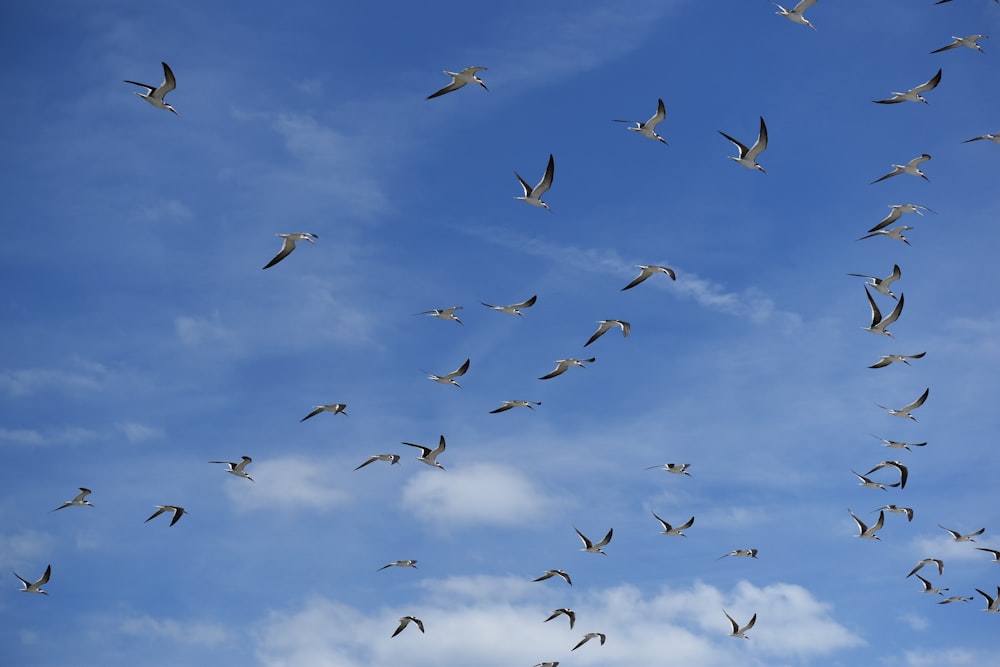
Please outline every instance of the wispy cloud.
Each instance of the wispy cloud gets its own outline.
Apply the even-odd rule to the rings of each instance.
[[[99,388],[104,384],[109,375],[108,369],[100,364],[76,359],[68,368],[38,368],[0,371],[0,390],[12,396],[26,396],[44,390],[91,390]]]
[[[326,465],[313,459],[289,457],[284,458],[255,461],[254,478],[262,482],[251,488],[243,484],[230,484],[226,486],[226,491],[238,511],[247,511],[265,509],[289,510],[301,508],[309,508],[325,511],[349,502],[350,497],[332,471],[339,470],[334,464]]]
[[[117,427],[125,436],[126,440],[130,443],[137,443],[153,439],[158,439],[164,437],[165,433],[162,429],[133,422],[118,423]]]
[[[147,638],[160,638],[184,644],[194,644],[206,646],[215,646],[223,643],[228,640],[229,632],[223,624],[202,620],[180,621],[167,618],[154,618],[148,615],[135,615],[123,620],[120,626],[121,631],[126,634],[139,636]]]
[[[44,571],[46,563],[41,562],[46,555],[51,554],[54,544],[54,539],[48,534],[33,530],[26,530],[15,533],[7,534],[0,533],[0,566],[10,569],[16,567],[23,568],[26,562],[39,563],[38,573],[33,576],[37,578]],[[18,572],[24,577],[32,580],[32,572]]]
[[[99,434],[95,431],[80,427],[64,427],[55,429],[49,429],[42,431],[31,429],[10,429],[0,428],[0,443],[5,442],[13,444],[32,446],[39,446],[65,444],[78,444],[96,439]]]
[[[175,329],[178,337],[183,344],[191,346],[201,345],[208,341],[223,341],[231,335],[222,323],[219,312],[215,311],[210,317],[178,316],[174,319]]]

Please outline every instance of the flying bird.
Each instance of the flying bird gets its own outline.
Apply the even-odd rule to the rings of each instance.
[[[997,588],[997,595],[994,599],[978,588],[974,589],[987,600],[987,606],[983,611],[994,613],[1000,613],[1000,585]]]
[[[373,455],[367,460],[354,469],[356,471],[376,461],[386,461],[390,463],[390,465],[397,465],[400,459],[400,455],[396,454],[376,454],[378,455]]]
[[[937,603],[940,604],[947,604],[959,602],[970,601],[974,599],[974,596],[965,597],[961,596],[952,596],[942,600]]]
[[[742,627],[723,609],[724,613],[732,626],[732,631],[729,636],[740,638],[750,639],[744,634],[753,627],[757,618],[756,612],[746,625]]]
[[[599,542],[595,544],[581,532],[577,528],[573,527],[585,546],[582,550],[591,553],[597,553],[606,555],[604,551],[600,548],[606,545],[611,541],[613,533],[613,528],[609,530],[605,537]]]
[[[871,323],[868,327],[864,327],[865,330],[873,333],[892,337],[892,333],[888,331],[887,327],[895,322],[900,315],[904,304],[905,295],[901,294],[896,305],[891,312],[887,316],[883,317],[880,310],[866,285],[865,291],[871,310]]]
[[[882,355],[879,361],[868,367],[873,369],[886,367],[893,363],[898,362],[908,365],[910,365],[907,359],[918,359],[925,356],[926,352],[911,355],[899,354]]]
[[[985,527],[976,531],[965,534],[961,534],[956,531],[946,528],[940,524],[936,524],[941,528],[945,530],[952,535],[952,541],[957,542],[974,542],[973,537],[980,535],[985,531]]]
[[[379,571],[392,567],[407,567],[417,569],[416,562],[417,564],[418,560],[409,559],[405,560],[398,560],[387,564],[376,570]]]
[[[665,521],[653,512],[652,513],[653,515],[662,526],[661,534],[675,536],[686,536],[682,531],[687,529],[693,526],[695,519],[693,516],[685,523],[679,526],[675,527]]]
[[[596,357],[581,360],[573,358],[558,360],[554,363],[558,364],[554,370],[538,379],[543,380],[552,378],[562,374],[568,370],[571,366],[578,366],[585,369],[584,363],[592,363],[596,361]]]
[[[913,402],[898,409],[893,409],[879,404],[875,404],[879,407],[885,410],[891,415],[903,418],[907,418],[916,421],[915,417],[911,413],[911,411],[916,409],[923,405],[929,394],[929,386],[922,395]]]
[[[515,170],[515,175],[520,183],[524,191],[524,195],[514,198],[537,207],[541,207],[546,209],[551,210],[547,204],[540,199],[543,194],[548,191],[552,184],[554,173],[554,158],[551,153],[543,177],[533,189]]]
[[[647,470],[657,469],[666,471],[673,474],[680,474],[690,476],[692,475],[687,470],[691,464],[685,463],[679,464],[668,463],[661,465],[651,466],[644,469]]]
[[[923,586],[922,593],[934,594],[943,595],[943,591],[947,591],[951,589],[947,588],[936,588],[926,579],[922,577],[918,574],[914,575],[922,582]]]
[[[34,594],[43,594],[47,595],[47,592],[40,587],[44,585],[49,581],[51,573],[51,564],[49,564],[45,572],[38,580],[33,583],[31,583],[19,575],[15,572],[13,573],[23,584],[22,592]]]
[[[482,67],[467,67],[457,73],[448,71],[444,71],[444,75],[452,77],[452,82],[427,97],[428,100],[452,92],[469,84],[476,83],[488,91],[488,89],[483,81],[475,74],[480,71],[484,71],[488,68]]]
[[[57,511],[72,506],[94,506],[91,502],[85,499],[87,495],[91,494],[92,490],[82,487],[78,487],[80,491],[73,499],[64,502],[58,507],[50,511],[51,512]]]
[[[599,327],[583,346],[584,347],[588,346],[595,341],[609,330],[615,327],[620,327],[624,338],[629,336],[631,326],[629,322],[614,319],[610,320],[598,320]]]
[[[602,633],[596,632],[591,632],[584,635],[584,637],[570,650],[574,651],[581,646],[590,640],[595,638],[599,638],[600,645],[604,645],[606,639],[606,635]]]
[[[993,562],[1000,563],[1000,550],[993,549],[989,548],[976,547],[976,549],[982,551],[987,552],[993,555]]]
[[[772,2],[779,10],[776,14],[784,17],[798,24],[806,25],[815,30],[815,28],[804,16],[804,12],[809,8],[815,4],[818,0],[800,0],[793,9],[789,10],[772,0]]]
[[[421,633],[424,633],[424,626],[422,620],[414,616],[405,616],[399,619],[399,625],[392,635],[393,638],[400,633],[412,622],[416,624]]]
[[[936,212],[924,206],[915,204],[895,204],[890,206],[890,213],[880,222],[868,231],[870,233],[883,229],[899,219],[903,214],[910,213],[915,213],[922,216],[924,210],[933,213]]]
[[[876,511],[886,511],[892,513],[905,514],[909,523],[912,521],[914,514],[914,510],[909,507],[902,507],[892,504],[888,504],[876,510],[872,511],[873,514]]]
[[[865,235],[856,240],[862,240],[875,237],[876,236],[882,236],[903,242],[908,245],[911,245],[907,239],[902,233],[913,229],[912,226],[901,225],[888,230],[884,229],[880,229]]]
[[[653,265],[636,265],[640,270],[640,274],[627,285],[619,291],[624,291],[636,286],[646,280],[653,275],[657,273],[661,273],[669,276],[671,280],[676,280],[676,274],[674,270],[668,267]]]
[[[282,260],[294,250],[298,241],[304,241],[315,244],[315,239],[319,239],[317,234],[306,232],[297,232],[285,234],[276,234],[276,236],[283,239],[281,249],[275,257],[262,268],[267,269],[273,266]]]
[[[170,505],[164,506],[155,505],[158,509],[148,518],[143,522],[148,522],[163,513],[168,511],[173,512],[173,517],[169,525],[172,526],[178,522],[182,515],[189,513],[182,507]]]
[[[176,88],[176,80],[174,75],[167,63],[162,62],[164,74],[164,81],[158,86],[153,86],[135,81],[125,80],[124,82],[142,87],[147,89],[147,93],[136,92],[135,94],[144,99],[152,105],[158,108],[172,111],[175,115],[179,115],[177,111],[169,104],[165,102],[165,95]]]
[[[878,436],[871,435],[882,442],[883,446],[892,448],[905,449],[911,452],[910,447],[919,447],[926,446],[928,442],[916,443],[909,443],[882,438]]]
[[[491,414],[495,414],[519,407],[524,407],[533,410],[535,405],[540,406],[542,402],[522,400],[504,400],[502,406],[488,412]]]
[[[470,365],[470,359],[467,359],[459,368],[443,375],[428,374],[428,378],[442,384],[450,384],[459,387],[461,386],[453,379],[462,376],[466,373]]]
[[[333,413],[334,415],[341,414],[347,415],[346,410],[347,404],[334,403],[332,404],[314,406],[314,410],[301,419],[300,423],[305,421],[325,411]]]
[[[554,569],[552,570],[546,570],[544,574],[541,576],[532,580],[534,582],[542,581],[553,577],[558,576],[564,580],[567,584],[572,585],[571,577],[563,570]]]
[[[228,467],[225,471],[238,477],[242,477],[254,482],[253,478],[245,472],[245,467],[252,462],[251,457],[243,455],[240,462],[218,461],[210,461],[210,463],[217,464],[224,464]]]
[[[918,563],[910,572],[906,577],[910,577],[920,570],[924,566],[932,563],[936,565],[940,576],[943,575],[944,564],[942,559],[926,558],[918,562]]]
[[[543,622],[547,622],[556,618],[560,615],[565,615],[569,620],[570,629],[574,628],[576,617],[575,613],[572,609],[564,608],[560,608],[554,610],[548,618]]]
[[[730,159],[745,167],[766,173],[764,169],[756,162],[757,158],[767,147],[768,138],[767,129],[763,117],[760,117],[760,127],[758,137],[752,147],[748,148],[740,142],[723,132],[719,131],[724,137],[737,146],[739,153],[738,157],[730,156]]]
[[[892,467],[897,469],[900,474],[900,479],[899,488],[905,488],[906,483],[908,476],[908,468],[899,461],[882,461],[865,474],[869,475],[878,470],[887,467]]]
[[[867,477],[858,473],[853,470],[850,471],[861,480],[859,485],[869,488],[881,489],[881,490],[885,491],[887,486],[890,487],[896,487],[900,486],[900,483],[886,484],[873,481]]]
[[[849,512],[856,523],[860,532],[856,537],[864,539],[870,539],[881,540],[876,534],[877,531],[882,529],[884,525],[884,512],[880,511],[877,521],[870,528],[849,509]]]
[[[892,92],[893,97],[882,100],[874,100],[875,103],[884,104],[891,104],[905,102],[909,101],[913,102],[918,101],[927,103],[927,100],[920,94],[934,89],[940,83],[942,76],[942,70],[940,69],[930,80],[904,92]]]
[[[1000,144],[1000,132],[996,132],[998,133],[986,134],[977,136],[964,141],[962,143],[968,143],[982,140],[986,140],[991,141],[994,143]]]
[[[744,549],[737,549],[730,552],[719,557],[718,559],[720,559],[731,556],[736,557],[744,557],[757,558],[758,549],[754,548],[748,548]]]
[[[439,445],[433,450],[425,446],[417,444],[405,442],[400,443],[402,444],[418,448],[422,453],[417,459],[428,465],[444,470],[444,467],[436,461],[437,456],[444,452],[446,447],[445,437],[441,434],[439,441]]]
[[[521,309],[533,306],[537,300],[537,295],[533,295],[528,299],[522,302],[514,304],[501,306],[493,305],[483,302],[479,302],[483,305],[499,312],[519,316],[523,318],[524,314]]]
[[[615,119],[614,122],[635,123],[636,126],[627,128],[628,130],[633,131],[645,137],[667,144],[663,137],[655,132],[655,126],[664,120],[666,114],[664,104],[662,99],[658,99],[658,105],[656,113],[650,119],[645,122]]]
[[[906,165],[892,164],[892,171],[882,176],[871,182],[873,184],[880,182],[892,177],[902,174],[908,174],[921,177],[929,182],[929,178],[918,168],[920,164],[931,159],[930,155],[925,153],[911,160]]]
[[[464,308],[461,306],[453,306],[443,309],[433,309],[416,313],[422,315],[424,314],[444,320],[450,321],[454,321],[460,324],[463,324],[457,315],[455,315],[455,311]]]
[[[896,295],[890,289],[891,284],[896,281],[901,277],[901,271],[898,264],[894,264],[893,269],[889,276],[883,278],[862,274],[848,273],[849,276],[868,278],[871,282],[866,281],[866,285],[873,287],[876,291],[886,296],[896,299]]]
[[[981,53],[985,52],[976,41],[990,37],[986,35],[971,35],[966,37],[952,36],[952,43],[940,48],[934,50],[929,53],[933,54],[961,47],[966,47],[970,49],[977,50]]]

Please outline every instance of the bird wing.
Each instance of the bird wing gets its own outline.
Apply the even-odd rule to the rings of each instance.
[[[942,76],[942,71],[940,68],[937,73],[930,79],[926,82],[914,88],[911,92],[918,93],[925,92],[931,90],[937,86],[941,80]]]
[[[725,133],[721,131],[718,132],[738,147],[741,158],[745,157],[749,150],[746,146],[732,137]]]
[[[914,409],[918,408],[924,403],[927,398],[929,394],[929,386],[922,395],[916,400],[900,409],[901,412],[909,412]]]
[[[282,247],[277,255],[267,264],[262,268],[265,269],[272,267],[283,259],[295,249],[295,242],[286,236],[283,240]]]
[[[754,144],[749,150],[745,156],[746,159],[756,161],[757,156],[766,149],[768,141],[768,135],[766,126],[763,117],[760,117],[760,127],[758,137]]]
[[[542,178],[532,191],[532,194],[536,197],[540,198],[551,186],[554,174],[554,158],[551,153],[547,164],[546,169]]]
[[[444,87],[433,93],[425,98],[429,100],[454,91],[466,85],[467,82],[454,78],[452,82]]]

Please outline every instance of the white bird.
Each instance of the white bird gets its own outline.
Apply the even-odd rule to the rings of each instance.
[[[757,157],[767,148],[768,138],[767,129],[763,117],[760,117],[760,127],[758,137],[752,147],[748,148],[740,142],[723,132],[719,131],[724,137],[737,146],[739,153],[739,157],[729,156],[730,159],[745,167],[766,173],[764,169],[756,162]]]
[[[979,550],[993,554],[993,562],[1000,563],[1000,550],[993,549],[989,548],[976,547],[977,550]]]
[[[400,443],[420,449],[423,453],[417,459],[428,465],[444,470],[444,467],[436,461],[437,456],[444,452],[446,447],[445,437],[441,434],[438,446],[432,450],[425,446],[417,444],[405,442]]]
[[[899,354],[882,355],[879,361],[868,367],[873,369],[886,367],[893,363],[898,362],[909,365],[908,359],[918,359],[925,356],[926,352],[911,355]]]
[[[685,463],[679,464],[671,463],[667,463],[662,465],[652,466],[645,468],[645,470],[659,469],[674,474],[680,474],[690,476],[692,475],[687,470],[691,464]]]
[[[542,178],[537,185],[533,188],[515,171],[515,175],[519,181],[524,191],[524,195],[514,198],[535,206],[551,210],[547,204],[541,201],[541,197],[551,186],[554,174],[554,156],[550,154],[546,169]]]
[[[674,270],[668,267],[655,265],[636,265],[640,270],[640,274],[627,285],[619,291],[625,291],[641,283],[656,273],[661,273],[669,276],[671,280],[676,280],[676,274]]]
[[[890,206],[890,213],[880,222],[868,231],[870,233],[875,232],[888,226],[899,219],[903,214],[910,213],[915,213],[922,216],[924,210],[933,213],[936,212],[924,206],[913,204],[895,204]]]
[[[888,230],[884,229],[880,229],[865,235],[856,240],[862,240],[875,237],[876,236],[882,236],[903,242],[908,245],[911,245],[907,239],[902,233],[913,229],[913,226],[901,225]]]
[[[756,612],[745,626],[741,627],[739,625],[724,609],[723,611],[732,626],[732,631],[729,636],[740,638],[749,639],[744,633],[749,630],[754,626],[757,617]]]
[[[218,461],[210,461],[210,463],[217,464],[224,464],[228,467],[225,471],[238,477],[242,477],[254,482],[253,478],[245,472],[245,467],[252,462],[251,457],[243,455],[240,462]]]
[[[952,596],[942,600],[937,603],[940,604],[947,604],[959,602],[970,601],[974,599],[974,596],[965,597],[963,596]]]
[[[881,540],[875,533],[884,527],[884,512],[880,511],[878,519],[870,528],[849,509],[849,513],[858,525],[859,533],[857,537],[864,539],[870,539]]]
[[[463,324],[457,315],[455,315],[455,311],[464,308],[461,306],[454,306],[443,309],[433,309],[421,312],[416,314],[424,314],[444,320],[454,321],[460,324]]]
[[[400,459],[400,455],[396,454],[379,454],[375,455],[372,455],[369,459],[358,466],[354,470],[356,471],[376,461],[386,461],[390,463],[390,465],[397,465]]]
[[[1000,144],[1000,132],[995,133],[990,133],[971,138],[967,140],[963,141],[963,143],[968,143],[982,140],[986,140],[991,141],[994,143]]]
[[[926,565],[933,563],[936,564],[940,576],[943,575],[944,564],[942,559],[926,558],[918,562],[918,563],[907,576],[908,577],[913,575]]]
[[[897,469],[900,474],[900,481],[899,486],[901,489],[905,487],[908,476],[908,468],[899,461],[882,461],[865,474],[869,475],[878,470],[887,467],[892,467]]]
[[[892,177],[902,174],[908,174],[921,177],[929,182],[929,178],[919,169],[919,165],[931,159],[930,155],[925,153],[911,160],[906,165],[892,164],[892,171],[872,181],[872,184],[880,182]]]
[[[876,436],[872,434],[872,436],[881,441],[885,447],[901,449],[905,449],[911,452],[910,447],[919,447],[926,446],[928,442],[916,443],[908,443],[900,441],[896,441]]]
[[[609,530],[605,537],[599,542],[595,544],[581,532],[577,528],[573,528],[583,542],[584,546],[583,551],[592,553],[607,554],[600,548],[606,545],[611,541],[613,533],[613,528]]]
[[[994,613],[1000,613],[1000,585],[997,588],[997,595],[994,599],[981,590],[977,588],[975,590],[986,599],[988,605],[983,611]]]
[[[443,375],[429,374],[427,378],[442,384],[450,384],[459,387],[461,386],[453,378],[463,376],[467,371],[470,365],[470,359],[467,359],[459,368]]]
[[[164,74],[164,80],[160,85],[155,87],[150,85],[134,81],[126,80],[124,82],[142,87],[147,89],[147,93],[136,92],[135,94],[144,99],[152,105],[158,108],[172,111],[175,115],[179,115],[177,111],[169,104],[165,102],[165,95],[171,91],[176,87],[176,80],[174,75],[167,63],[162,62]]]
[[[915,417],[911,413],[911,411],[916,409],[923,405],[929,394],[929,386],[918,399],[898,409],[893,409],[879,404],[875,404],[879,407],[885,410],[891,415],[903,418],[907,418],[916,421]]]
[[[560,608],[554,610],[549,617],[542,622],[547,622],[556,618],[560,615],[565,615],[569,619],[570,629],[573,629],[575,622],[575,613],[572,609],[566,608]]]
[[[798,24],[806,25],[815,30],[815,28],[804,16],[804,11],[809,8],[817,2],[817,0],[800,0],[793,9],[789,10],[772,0],[772,2],[779,10],[776,14],[784,17]]]
[[[887,316],[883,317],[880,310],[866,285],[865,292],[868,299],[871,311],[871,323],[868,327],[864,327],[865,330],[873,333],[892,337],[892,334],[888,331],[887,327],[896,321],[900,315],[904,304],[905,295],[901,294],[895,307]]]
[[[942,70],[940,69],[930,80],[904,92],[892,92],[893,97],[882,100],[874,100],[875,103],[884,104],[891,104],[912,101],[928,102],[921,94],[929,91],[935,88],[941,80],[942,76]]]
[[[596,632],[591,632],[584,635],[584,636],[570,651],[574,651],[581,646],[590,640],[590,639],[599,638],[600,644],[604,645],[606,639],[606,635],[602,633]]]
[[[417,569],[416,563],[419,561],[411,559],[407,559],[405,560],[398,560],[387,564],[376,570],[379,571],[392,567],[407,567]]]
[[[521,309],[533,306],[537,300],[537,295],[533,295],[532,297],[522,302],[514,304],[501,306],[493,305],[483,302],[479,302],[483,305],[494,310],[508,314],[524,317],[524,315]]]
[[[898,264],[894,264],[891,274],[884,278],[862,274],[848,273],[849,276],[868,278],[871,282],[867,282],[864,284],[871,286],[878,292],[886,296],[896,299],[896,295],[890,289],[891,284],[896,281],[901,277],[901,271]]]
[[[565,372],[572,366],[578,366],[585,369],[584,363],[592,363],[596,361],[596,357],[592,357],[592,358],[580,360],[575,358],[556,360],[557,367],[549,373],[539,378],[541,380],[553,378]]]
[[[852,473],[861,480],[859,485],[869,488],[881,489],[881,490],[885,491],[887,486],[892,487],[896,487],[900,486],[900,483],[886,484],[873,481],[867,477],[858,473],[855,471],[851,470]]]
[[[945,530],[952,535],[952,541],[957,542],[974,542],[973,537],[980,535],[985,531],[985,527],[976,531],[965,534],[961,534],[956,531],[946,528],[940,524],[936,524],[941,528]]]
[[[923,586],[922,592],[930,594],[934,594],[943,595],[943,591],[947,591],[951,588],[935,588],[929,581],[917,574],[916,577],[922,582]]]
[[[934,50],[929,53],[933,54],[965,46],[970,49],[977,50],[981,53],[985,52],[976,41],[990,37],[986,35],[971,35],[966,37],[952,36],[952,43],[940,48]]]
[[[173,517],[170,523],[170,527],[178,522],[182,515],[188,513],[183,507],[170,505],[164,506],[155,505],[158,509],[148,518],[143,522],[148,522],[163,513],[168,511],[173,512]]]
[[[565,571],[557,569],[553,569],[551,570],[546,570],[544,574],[541,576],[532,580],[534,582],[542,581],[553,577],[558,576],[568,583],[566,584],[573,585],[570,576]]]
[[[679,526],[675,527],[665,521],[653,512],[652,511],[653,516],[659,521],[663,529],[660,534],[675,536],[686,536],[682,531],[693,526],[695,519],[693,516],[685,523]]]
[[[392,635],[393,638],[403,631],[404,628],[412,622],[416,624],[421,633],[424,633],[424,626],[422,620],[414,616],[405,616],[399,619],[399,625]]]
[[[758,549],[754,548],[748,548],[744,549],[737,549],[730,552],[719,557],[718,559],[720,559],[731,556],[736,557],[744,557],[757,558]]]
[[[491,414],[495,414],[519,407],[524,407],[533,410],[535,405],[541,406],[541,402],[533,401],[521,400],[504,400],[502,406],[488,412]]]
[[[588,340],[583,347],[588,346],[612,328],[616,326],[620,328],[624,337],[628,337],[630,330],[630,323],[622,320],[611,319],[613,320],[601,320],[597,321],[599,325],[597,330]]]
[[[29,582],[15,572],[13,574],[22,582],[23,586],[21,592],[36,594],[47,594],[47,592],[40,587],[44,585],[49,581],[51,573],[51,564],[49,564],[42,577],[33,583]]]
[[[906,514],[908,522],[913,520],[914,510],[908,507],[900,507],[894,504],[888,504],[876,510],[872,511],[873,514],[876,511],[886,511],[892,513]]]
[[[560,661],[551,661],[550,662],[546,662],[538,663],[532,667],[558,667]]]
[[[333,403],[335,404],[331,404],[314,406],[314,410],[301,419],[300,423],[313,417],[325,411],[333,413],[334,415],[341,414],[347,415],[346,410],[347,404]]]
[[[92,490],[82,487],[78,487],[80,491],[72,500],[64,501],[62,505],[50,511],[51,512],[60,510],[70,506],[94,506],[91,502],[85,499],[87,495],[91,494]]]
[[[276,234],[276,236],[283,239],[281,249],[275,257],[262,268],[265,269],[270,268],[282,260],[294,250],[297,241],[304,241],[315,244],[315,239],[319,239],[317,234],[306,232],[297,232],[285,234]]]
[[[467,67],[459,72],[444,71],[444,75],[452,77],[452,82],[427,97],[428,100],[454,91],[467,85],[474,83],[479,85],[488,91],[485,83],[475,74],[479,71],[484,71],[488,68],[482,67]]]
[[[655,132],[655,126],[664,120],[666,114],[664,104],[662,99],[658,99],[658,107],[656,112],[650,119],[645,122],[615,119],[614,122],[634,123],[637,125],[626,129],[636,132],[645,137],[667,144],[663,137]]]

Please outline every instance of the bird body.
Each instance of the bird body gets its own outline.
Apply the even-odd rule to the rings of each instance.
[[[976,531],[965,534],[960,534],[959,532],[946,528],[940,524],[937,525],[949,533],[950,533],[954,542],[974,542],[974,537],[982,534],[986,528],[982,528]]]
[[[560,608],[554,610],[548,618],[543,622],[547,622],[556,618],[560,615],[565,615],[569,620],[570,629],[573,629],[575,622],[575,613],[572,609],[566,608]]]
[[[400,455],[396,454],[376,454],[378,455],[373,455],[367,460],[354,469],[356,471],[376,461],[386,461],[390,463],[390,465],[397,465],[400,459]]]
[[[422,634],[425,632],[422,620],[414,616],[405,616],[399,619],[399,624],[397,628],[391,636],[394,637],[401,633],[411,622],[415,624]]]
[[[605,537],[599,542],[595,544],[581,532],[574,527],[574,529],[583,542],[584,546],[583,551],[591,553],[597,553],[606,555],[604,551],[600,548],[606,545],[611,541],[613,533],[613,528],[609,530]]]
[[[741,627],[739,625],[724,609],[723,611],[732,626],[732,632],[728,635],[730,636],[739,638],[750,639],[744,634],[753,627],[757,618],[756,612],[752,617],[747,624]]]
[[[607,636],[603,633],[597,632],[590,632],[585,634],[583,638],[570,650],[574,651],[581,646],[590,640],[595,638],[599,638],[600,644],[604,645]]]
[[[490,414],[494,414],[506,411],[515,408],[522,407],[534,410],[535,405],[541,406],[541,402],[536,401],[518,400],[504,400],[502,406],[490,411]]]
[[[466,373],[470,365],[471,360],[467,358],[465,362],[457,369],[443,375],[429,374],[427,378],[442,384],[450,384],[459,387],[461,386],[454,378],[462,376]]]
[[[22,592],[34,594],[49,594],[40,587],[44,585],[49,581],[51,574],[51,564],[49,564],[43,575],[36,581],[32,583],[22,577],[15,572],[13,573],[23,584]]]
[[[674,270],[668,267],[655,265],[636,265],[640,270],[640,274],[627,285],[619,291],[625,291],[643,282],[656,273],[661,273],[668,276],[672,280],[676,281],[676,274]]]
[[[499,312],[519,316],[523,318],[524,314],[521,309],[533,306],[537,300],[537,295],[533,295],[532,297],[522,302],[514,304],[501,306],[493,305],[483,302],[479,302],[483,305]]]
[[[658,105],[656,113],[650,119],[645,122],[615,119],[614,122],[635,123],[635,127],[629,127],[628,130],[633,131],[645,137],[667,144],[663,137],[655,132],[655,126],[664,120],[666,114],[664,104],[662,99],[658,99]]]
[[[347,415],[346,410],[347,404],[334,403],[332,404],[314,406],[314,410],[301,419],[300,423],[305,421],[325,411],[330,412],[335,415],[340,414]]]
[[[901,294],[896,305],[891,312],[887,316],[883,317],[879,308],[866,285],[865,291],[869,304],[871,312],[871,323],[868,327],[864,327],[865,330],[873,333],[893,337],[887,327],[895,322],[900,315],[904,304],[905,295]]]
[[[799,24],[808,26],[815,31],[815,26],[804,17],[804,12],[819,0],[801,0],[790,10],[785,8],[772,0],[772,2],[779,10],[776,14],[782,16],[791,21]]]
[[[863,539],[870,539],[881,540],[875,533],[884,527],[884,512],[880,510],[878,520],[870,527],[869,527],[863,522],[849,509],[849,512],[856,523],[860,532],[856,537]]]
[[[953,42],[943,47],[934,50],[929,53],[934,54],[961,47],[965,47],[970,49],[979,51],[980,53],[984,52],[982,48],[976,41],[990,37],[986,35],[972,35],[964,37],[952,36]]]
[[[428,465],[444,470],[443,466],[436,461],[437,457],[445,451],[446,447],[445,437],[441,435],[439,441],[439,445],[433,450],[425,446],[412,443],[404,442],[400,443],[420,449],[423,454],[417,459]]]
[[[547,204],[540,199],[543,194],[548,191],[551,186],[554,175],[554,158],[551,153],[543,176],[537,185],[532,188],[515,170],[515,175],[520,183],[524,191],[524,195],[515,198],[531,205],[551,210]]]
[[[444,320],[449,321],[454,321],[460,324],[463,324],[457,315],[455,315],[455,311],[464,308],[461,306],[453,306],[443,309],[433,309],[421,312],[416,314],[424,314]]]
[[[249,480],[254,483],[253,478],[245,472],[245,467],[253,460],[248,456],[242,456],[240,462],[218,461],[210,461],[210,463],[217,464],[225,464],[227,467],[226,472]]]
[[[892,164],[892,171],[872,181],[872,184],[880,182],[892,177],[902,174],[907,174],[917,176],[929,182],[929,178],[919,168],[920,164],[931,159],[930,155],[925,153],[911,160],[904,165]]]
[[[50,511],[51,512],[57,511],[72,506],[89,506],[93,507],[93,504],[89,501],[85,499],[87,495],[91,494],[92,490],[82,487],[78,487],[80,491],[73,499],[64,502],[58,507]]]
[[[281,248],[277,255],[262,268],[267,269],[278,263],[291,253],[295,249],[297,241],[304,241],[315,244],[315,239],[318,239],[318,235],[308,232],[296,232],[285,234],[276,234],[276,236],[283,239]]]
[[[550,570],[546,570],[544,574],[541,576],[532,580],[532,582],[542,581],[557,576],[563,579],[567,584],[572,585],[572,582],[570,577],[565,571],[557,569]]]
[[[933,89],[940,83],[942,76],[942,71],[940,68],[937,73],[929,80],[915,87],[903,92],[893,92],[891,98],[880,100],[875,100],[874,103],[885,104],[892,104],[910,101],[918,101],[928,103],[921,93],[927,92]]]
[[[903,364],[910,365],[908,359],[918,359],[923,357],[927,353],[924,352],[912,355],[898,354],[882,355],[879,361],[868,367],[872,369],[882,368],[898,362]]]
[[[894,264],[893,269],[889,276],[883,278],[862,274],[849,273],[848,276],[863,277],[868,279],[872,282],[866,282],[865,284],[872,287],[878,292],[893,299],[897,298],[890,288],[891,284],[901,277],[901,271],[898,264]]]
[[[730,156],[730,159],[747,168],[756,169],[763,173],[767,173],[756,161],[758,156],[767,148],[768,138],[767,129],[763,117],[760,117],[760,127],[758,137],[753,146],[749,148],[745,145],[723,132],[719,131],[724,137],[737,146],[739,152],[739,156]]]
[[[467,67],[459,72],[444,71],[444,75],[452,77],[452,81],[447,85],[427,97],[426,99],[432,99],[459,89],[469,84],[475,84],[479,85],[488,91],[488,89],[483,81],[475,74],[480,71],[484,71],[488,68],[482,67]]]
[[[923,405],[929,395],[929,388],[927,388],[920,397],[911,403],[904,406],[898,409],[889,408],[879,404],[875,404],[879,407],[885,410],[891,415],[903,418],[907,418],[916,421],[915,417],[911,413],[911,411],[916,409]]]
[[[609,330],[617,326],[621,329],[624,338],[629,336],[631,323],[621,320],[598,320],[599,327],[583,346],[588,346],[595,341]]]
[[[161,62],[164,73],[164,81],[158,86],[153,86],[134,81],[126,80],[124,82],[142,87],[147,89],[147,93],[136,92],[135,94],[146,100],[150,104],[158,108],[170,111],[176,115],[180,114],[169,104],[165,102],[165,95],[176,88],[176,80],[174,75],[167,63]]]
[[[679,526],[674,527],[653,512],[652,511],[653,516],[659,521],[663,529],[660,534],[675,536],[686,536],[682,531],[687,529],[693,526],[695,519],[693,516],[685,523]]]
[[[408,567],[412,568],[417,569],[416,563],[419,561],[411,559],[405,560],[398,560],[387,564],[376,570],[379,571],[392,567]]]
[[[164,506],[156,505],[157,509],[150,517],[144,521],[147,522],[166,512],[173,512],[173,516],[169,525],[172,526],[178,522],[181,517],[188,512],[183,507],[170,505]]]
[[[592,363],[596,361],[596,358],[592,358],[580,360],[575,358],[556,360],[557,367],[554,370],[538,379],[544,380],[552,378],[562,374],[572,366],[578,366],[585,369],[584,363]]]

